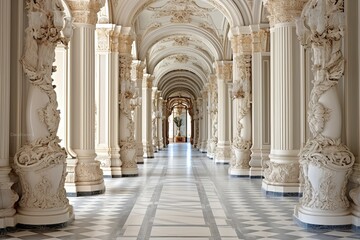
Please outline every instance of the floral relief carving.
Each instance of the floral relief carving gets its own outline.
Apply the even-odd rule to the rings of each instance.
[[[271,27],[272,26],[278,23],[294,22],[295,18],[300,16],[304,5],[309,1],[307,0],[285,0],[287,1],[281,0],[263,0],[264,4],[265,8],[266,7],[270,14],[269,19]]]
[[[76,172],[77,181],[84,182],[90,181],[88,182],[95,181],[102,181],[103,176],[103,172],[100,167],[100,162],[98,161],[93,161],[95,162],[87,163],[79,162],[77,165],[75,170]]]
[[[214,10],[214,8],[209,9],[198,6],[194,0],[170,0],[164,5],[160,7],[150,7],[152,6],[147,7],[147,10],[154,11],[154,17],[156,18],[167,17],[171,17],[170,20],[171,23],[191,23],[193,16],[199,17],[207,19],[208,15],[208,12]]]
[[[100,0],[66,0],[67,3],[74,19],[74,23],[82,23],[94,25],[98,22],[98,18],[97,14],[103,6],[104,1]]]
[[[264,175],[265,179],[269,182],[284,183],[296,183],[298,182],[299,174],[299,165],[298,163],[288,164],[282,164],[274,162],[269,161],[265,164],[267,164],[267,168],[264,169]]]

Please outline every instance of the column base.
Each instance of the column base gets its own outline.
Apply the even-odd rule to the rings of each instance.
[[[299,183],[286,183],[278,184],[270,183],[264,179],[263,178],[262,185],[262,189],[266,194],[268,196],[288,197],[301,197],[302,195],[302,190]]]
[[[352,229],[357,232],[360,232],[360,217],[356,216],[353,215],[352,218]]]
[[[263,178],[263,172],[262,168],[257,168],[251,167],[249,172],[250,178]]]
[[[111,167],[109,168],[102,168],[103,172],[103,177],[106,178],[121,178],[122,176],[122,172],[121,167]]]
[[[78,183],[65,183],[65,187],[67,194],[67,196],[72,197],[85,196],[89,196],[103,194],[105,191],[105,186],[103,181],[101,182],[96,184],[92,183],[86,183],[82,182],[81,185]]]
[[[230,167],[228,171],[228,174],[233,177],[244,177],[248,178],[249,176],[249,170],[251,169],[243,169],[234,167]]]
[[[136,168],[125,168],[127,169],[123,169],[122,172],[122,176],[125,177],[134,177],[139,175],[138,173],[138,169]]]
[[[137,156],[136,160],[137,164],[144,164],[144,162],[143,155],[141,156]]]
[[[211,153],[207,152],[207,157],[211,159],[214,159],[214,153]]]
[[[294,210],[294,219],[297,224],[302,227],[307,229],[326,230],[338,230],[351,229],[353,224],[353,217],[350,213],[350,211],[344,211],[346,212],[341,211],[340,213],[329,213],[329,211],[322,211],[311,209],[305,209],[304,207],[297,205]]]
[[[19,224],[26,227],[37,226],[44,226],[55,225],[64,226],[70,223],[74,220],[74,216],[72,206],[70,205],[67,207],[56,209],[30,209],[18,208],[17,211],[18,211],[16,217],[18,225]]]
[[[231,156],[231,152],[230,145],[228,144],[218,144],[218,146],[216,150],[215,157],[215,161],[213,161],[217,164],[229,164],[230,162]]]
[[[0,237],[1,235],[1,229],[5,229],[13,227],[15,227],[17,223],[17,219],[15,214],[14,216],[4,217],[0,218]]]

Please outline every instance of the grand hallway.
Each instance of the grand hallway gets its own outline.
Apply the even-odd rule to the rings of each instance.
[[[216,164],[202,153],[192,148],[190,144],[171,144],[165,149],[155,154],[155,159],[146,159],[144,164],[139,166],[140,176],[135,178],[122,178],[106,179],[106,193],[102,195],[82,197],[68,197],[75,210],[75,221],[66,228],[58,229],[19,229],[0,238],[13,239],[106,239],[137,240],[153,239],[151,240],[193,239],[202,240],[209,239],[213,240],[218,239],[230,240],[237,239],[360,239],[360,233],[356,234],[350,231],[323,231],[315,232],[306,231],[295,224],[292,219],[293,208],[299,199],[290,197],[284,198],[267,198],[261,191],[261,180],[229,177],[227,173],[228,165]]]

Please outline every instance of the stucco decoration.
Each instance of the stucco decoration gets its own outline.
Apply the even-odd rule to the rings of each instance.
[[[198,6],[194,0],[170,0],[164,5],[160,7],[150,7],[152,6],[147,7],[147,10],[154,11],[154,17],[156,18],[167,17],[171,17],[170,20],[171,23],[188,23],[192,22],[192,17],[197,16],[195,17],[200,17],[204,19],[208,19],[208,12],[214,10],[214,8],[205,8]]]
[[[311,209],[312,213],[319,212],[324,215],[344,215],[348,214],[349,202],[346,196],[346,186],[351,172],[351,168],[354,163],[354,157],[347,147],[341,141],[341,107],[338,95],[338,81],[341,79],[344,72],[344,59],[342,51],[342,41],[344,33],[344,1],[322,0],[311,0],[305,6],[301,16],[297,21],[297,33],[302,44],[312,49],[313,55],[314,86],[311,92],[309,106],[308,119],[312,138],[307,141],[306,145],[302,150],[300,154],[300,164],[305,183],[303,196],[300,200],[300,207],[299,211],[305,211]]]
[[[73,217],[72,208],[69,204],[64,186],[66,174],[66,154],[65,149],[60,147],[57,132],[60,119],[57,101],[51,76],[56,69],[53,65],[55,58],[55,47],[60,42],[67,45],[72,33],[71,19],[64,20],[64,11],[61,1],[53,0],[40,1],[28,0],[26,8],[28,12],[29,24],[26,30],[24,54],[21,60],[25,74],[30,83],[28,95],[28,100],[26,124],[29,134],[27,143],[19,149],[14,158],[14,168],[20,179],[22,192],[19,204],[19,223],[30,224],[29,217],[34,218],[34,222],[41,224],[52,224],[68,222]],[[59,217],[47,219],[51,215]]]

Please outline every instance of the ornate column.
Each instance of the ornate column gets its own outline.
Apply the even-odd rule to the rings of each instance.
[[[220,61],[222,62],[216,62],[217,85],[218,89],[218,142],[215,154],[215,163],[219,163],[228,164],[230,161],[231,154],[229,133],[227,124],[228,122],[228,116],[229,106],[228,102],[229,96],[227,88],[227,82],[232,81],[232,62]]]
[[[7,0],[3,1],[0,1],[0,32],[2,33],[0,37],[0,59],[1,63],[0,68],[0,108],[3,110],[0,118],[0,190],[1,199],[0,206],[0,230],[9,227],[13,227],[17,224],[16,217],[16,211],[14,207],[15,202],[19,199],[19,197],[16,192],[12,190],[14,182],[9,175],[11,171],[9,155],[10,117],[10,63],[11,35],[10,37],[11,29],[11,0]]]
[[[345,61],[342,51],[342,44],[344,33],[344,1],[340,0],[336,2],[329,0],[310,0],[305,6],[301,16],[297,22],[297,30],[301,43],[311,48],[313,53],[313,68],[314,74],[313,87],[310,98],[308,117],[309,125],[312,136],[307,142],[300,154],[300,162],[304,184],[303,196],[296,207],[294,214],[298,221],[309,226],[328,225],[335,227],[351,227],[352,219],[349,202],[347,196],[347,184],[355,158],[341,140],[342,130],[342,120],[341,105],[338,93],[338,82],[344,73],[344,65]],[[355,203],[359,202],[358,190],[351,190],[350,195]]]
[[[200,97],[199,96],[196,100],[197,104],[196,103],[197,109],[197,114],[198,118],[197,123],[198,128],[197,131],[197,150],[201,151],[202,143],[203,139],[203,135],[204,127],[202,124],[203,124],[203,99]]]
[[[249,163],[250,167],[250,178],[261,178],[263,174],[263,167],[264,163],[269,161],[270,145],[270,57],[269,40],[270,32],[266,29],[260,29],[259,25],[251,25],[252,35],[252,127],[252,136],[251,159]]]
[[[70,113],[70,147],[76,155],[75,158],[67,160],[67,169],[68,173],[66,181],[66,189],[68,194],[80,196],[81,195],[91,195],[103,193],[105,190],[103,179],[103,173],[100,167],[100,162],[95,160],[95,112],[95,51],[95,25],[97,21],[97,13],[101,7],[101,2],[96,0],[86,0],[82,1],[68,0],[67,2],[73,16],[75,25],[73,37],[71,42],[70,61],[70,65],[75,67],[71,68],[70,91]]]
[[[144,157],[149,158],[153,158],[154,156],[154,152],[152,142],[152,114],[151,109],[152,101],[152,86],[154,78],[154,76],[147,74],[145,74],[143,79],[142,90],[143,99],[142,100],[142,115],[144,120],[142,122],[142,141],[144,153]]]
[[[168,139],[169,125],[168,127],[169,123],[168,122],[169,112],[167,108],[167,100],[163,100],[162,110],[163,116],[163,141],[164,147],[167,147],[168,143]]]
[[[158,145],[157,147],[158,142],[157,131],[157,118],[156,114],[157,110],[157,87],[153,87],[152,90],[152,99],[151,97],[152,106],[151,110],[152,116],[152,143],[154,151],[155,152],[159,151],[158,150]]]
[[[62,42],[66,45],[72,33],[71,21],[67,21],[64,27],[64,9],[61,3],[53,1],[45,2],[33,1],[27,1],[28,25],[26,29],[24,53],[21,60],[26,77],[29,81],[28,96],[26,110],[27,142],[17,152],[14,157],[14,169],[19,177],[21,188],[21,198],[18,203],[16,219],[18,223],[26,225],[50,225],[57,224],[61,225],[69,223],[74,217],[72,207],[69,203],[64,186],[66,173],[66,151],[59,144],[60,140],[57,135],[60,118],[57,103],[56,93],[52,84],[52,73],[57,69],[53,65],[55,58],[55,49],[58,42]],[[8,158],[0,161],[1,193],[1,205],[3,209],[0,214],[4,215],[4,225],[10,224],[15,211],[12,207],[18,196],[11,191],[12,182],[8,177],[9,170]],[[1,103],[5,103],[4,110],[5,117],[9,116],[6,112],[9,102],[1,101]],[[5,86],[9,84],[8,79],[2,79],[1,84]],[[9,15],[3,12],[1,18],[7,23],[6,19]],[[5,145],[0,147],[2,151],[8,146],[5,140]],[[7,8],[7,3],[1,3],[0,6]],[[2,117],[3,124],[8,124],[7,120]],[[3,96],[8,99],[6,92]],[[2,74],[9,73],[5,70]],[[5,152],[4,157],[7,157]]]
[[[233,30],[231,38],[234,58],[233,65],[233,86],[232,93],[234,100],[234,133],[232,148],[234,152],[234,159],[229,169],[229,174],[233,176],[249,176],[249,172],[250,168],[249,164],[250,158],[250,148],[252,144],[251,137],[252,139],[251,132],[251,98],[252,100],[251,91],[252,86],[251,79],[251,62],[252,44],[251,34],[242,32],[250,31],[248,27],[245,29],[241,29],[237,28]]]
[[[199,123],[198,125],[199,118],[197,104],[195,99],[193,107],[193,146],[194,148],[198,148],[198,144],[199,128]]]
[[[120,155],[120,148],[118,142],[118,78],[118,40],[120,32],[120,28],[112,24],[98,24],[96,31],[97,35],[96,48],[96,60],[95,58],[96,74],[95,79],[96,91],[95,95],[96,101],[96,119],[95,150],[97,155],[96,159],[100,161],[104,176],[111,177],[122,177]]]
[[[207,105],[208,99],[208,93],[207,89],[204,89],[202,92],[202,103],[201,107],[202,109],[202,119],[201,126],[202,124],[201,133],[201,145],[200,150],[202,153],[206,153],[207,151],[208,139],[207,135],[208,123],[208,117],[207,119],[208,113]]]
[[[210,111],[211,125],[208,126],[211,130],[211,135],[209,135],[208,153],[208,157],[212,159],[215,157],[215,152],[217,147],[218,137],[217,130],[218,132],[218,114],[217,116],[218,110],[218,98],[217,83],[217,79],[215,74],[214,74],[210,76],[209,83],[209,92],[210,90],[209,99],[209,109]]]
[[[301,139],[300,135],[301,129],[299,113],[301,98],[299,93],[300,85],[300,46],[296,38],[295,25],[294,18],[300,15],[303,5],[308,0],[291,0],[287,1],[277,0],[264,0],[265,5],[270,13],[271,37],[271,141],[271,146],[270,159],[264,172],[264,178],[262,188],[269,194],[273,194],[283,196],[291,195],[292,196],[300,194],[299,173],[299,159],[298,155],[301,143]]]
[[[159,91],[158,103],[157,107],[158,111],[157,116],[157,122],[158,130],[157,134],[158,138],[158,146],[159,150],[162,150],[164,148],[163,139],[163,104],[163,99],[161,96],[161,91]]]
[[[137,163],[139,164],[143,164],[144,162],[143,156],[144,154],[142,140],[142,120],[143,122],[142,113],[142,84],[144,73],[145,65],[143,62],[137,61],[133,61],[133,72],[132,76],[134,76],[134,80],[136,83],[137,95],[138,93],[137,100],[137,106],[136,106],[134,111],[135,133],[135,139],[137,147]]]
[[[131,104],[135,96],[135,87],[131,80],[131,72],[132,56],[131,52],[133,40],[130,28],[122,28],[119,39],[119,81],[120,85],[119,100],[119,130],[120,152],[120,158],[122,162],[122,176],[138,176],[138,169],[136,160],[137,158],[137,149],[135,139],[133,114],[132,113],[133,109]]]

